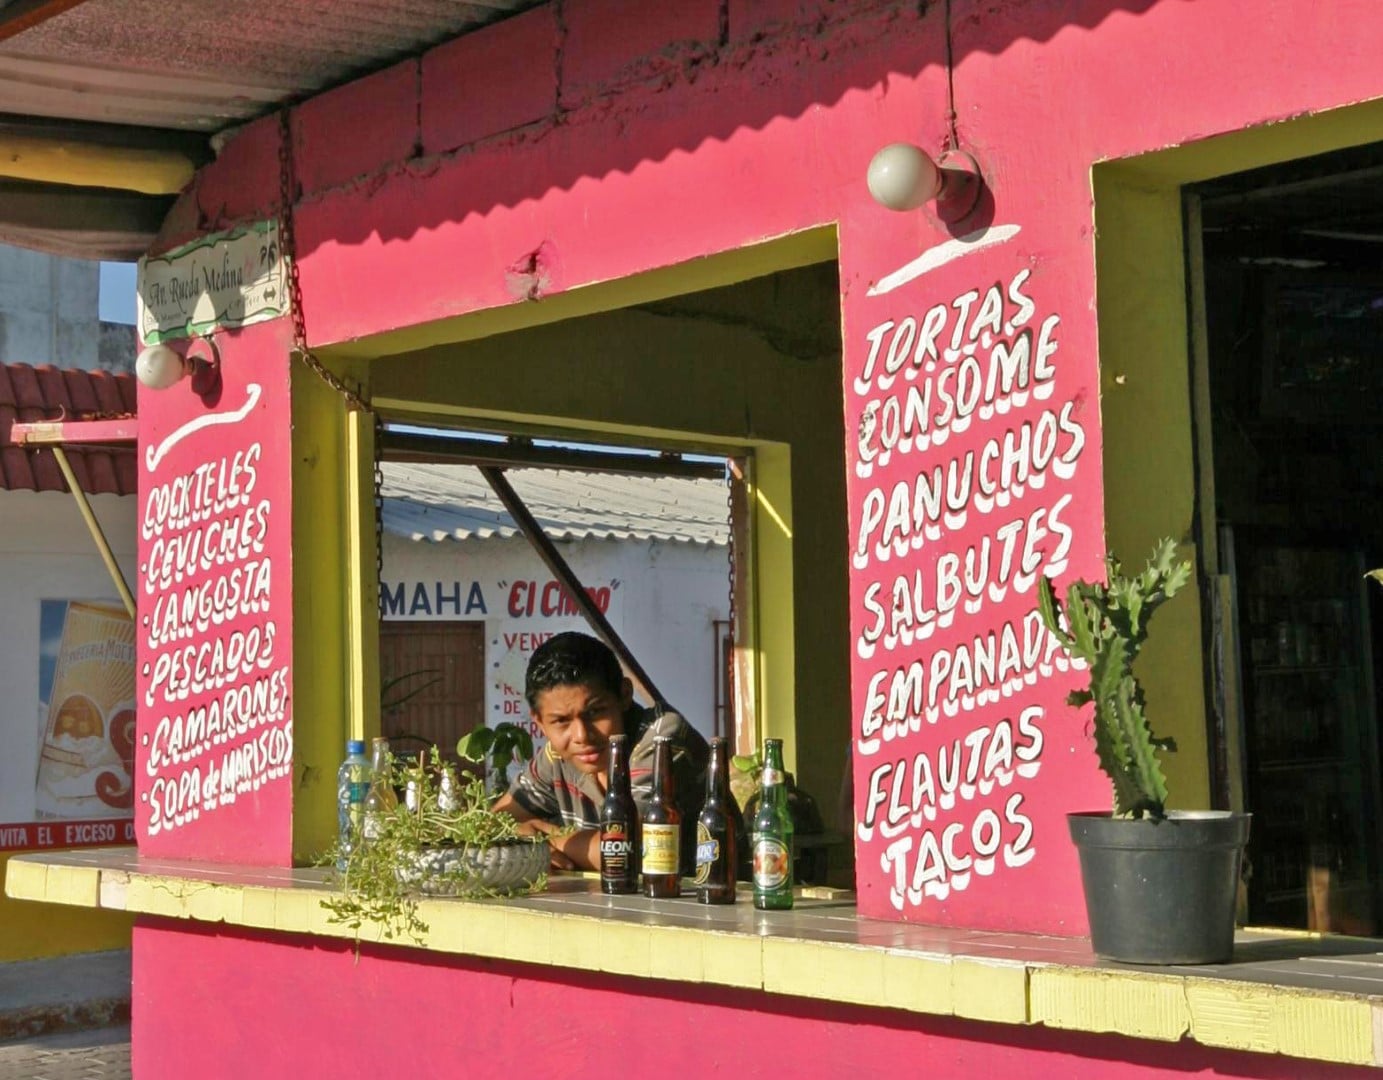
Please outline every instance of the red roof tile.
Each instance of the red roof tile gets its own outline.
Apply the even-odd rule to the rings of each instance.
[[[10,429],[15,421],[112,419],[136,414],[136,381],[132,375],[58,368],[51,365],[0,364],[0,490],[67,491],[67,486],[51,450],[16,446]],[[79,484],[87,494],[135,495],[138,486],[135,447],[68,447],[67,455]]]

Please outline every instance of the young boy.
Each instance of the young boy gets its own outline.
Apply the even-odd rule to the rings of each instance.
[[[641,812],[651,794],[653,741],[658,735],[672,738],[676,804],[682,812],[682,872],[689,873],[694,865],[695,820],[704,798],[708,745],[680,714],[634,705],[632,686],[611,650],[597,638],[569,631],[550,638],[533,653],[527,669],[525,691],[531,715],[548,742],[495,805],[525,824],[525,831],[547,834],[552,848],[552,866],[559,869],[599,869],[599,817],[608,782],[610,737],[622,733],[627,736],[633,797]],[[572,825],[577,830],[562,835]]]

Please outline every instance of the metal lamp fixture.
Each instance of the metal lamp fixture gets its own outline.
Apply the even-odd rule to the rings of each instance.
[[[149,345],[140,352],[135,362],[135,374],[141,384],[152,390],[163,390],[173,386],[187,376],[191,376],[191,386],[194,393],[203,396],[214,393],[220,386],[220,358],[214,345],[209,339],[199,338],[190,342],[185,355],[162,343]],[[204,354],[194,355],[194,349]]]
[[[958,149],[948,149],[935,162],[925,150],[913,144],[900,142],[885,146],[874,155],[868,167],[867,184],[873,199],[887,209],[902,212],[915,210],[934,201],[936,216],[944,222],[956,222],[967,216],[976,206],[982,184],[978,163],[970,154]]]

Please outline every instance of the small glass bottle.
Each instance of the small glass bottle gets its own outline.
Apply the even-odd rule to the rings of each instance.
[[[370,786],[363,805],[362,837],[367,842],[377,839],[381,834],[385,820],[397,806],[397,796],[394,790],[392,768],[388,740],[377,736],[372,742],[372,757]]]
[[[759,800],[752,827],[752,841],[754,904],[757,909],[771,910],[790,909],[793,905],[793,868],[792,864],[793,824],[789,810],[786,777],[783,762],[781,739],[766,739],[764,746],[764,763]]]
[[[674,898],[680,895],[680,849],[681,815],[675,797],[671,738],[655,737],[654,744],[651,794],[641,816],[641,866],[645,895],[655,899]]]
[[[710,758],[707,773],[707,795],[697,820],[697,839],[695,881],[698,901],[704,904],[730,904],[736,901],[736,868],[738,860],[737,815],[733,812],[734,798],[729,787],[728,764],[728,743],[724,737],[715,737],[710,742]]]
[[[460,798],[457,779],[453,768],[449,765],[445,765],[442,769],[437,792],[437,809],[444,813],[452,813],[460,809]]]
[[[602,892],[613,895],[638,893],[639,887],[640,863],[640,815],[632,796],[627,751],[627,735],[620,734],[610,737],[610,761],[606,796],[601,809],[599,848]]]
[[[337,801],[338,807],[338,870],[346,870],[349,858],[360,842],[365,800],[370,786],[371,766],[364,754],[365,744],[363,740],[348,740],[346,757],[338,771]]]

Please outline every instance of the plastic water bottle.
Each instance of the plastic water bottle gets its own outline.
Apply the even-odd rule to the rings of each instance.
[[[337,803],[340,856],[337,865],[339,870],[345,871],[349,857],[361,840],[364,806],[371,779],[371,766],[365,755],[365,743],[359,740],[348,740],[347,745],[347,756],[338,770]]]

